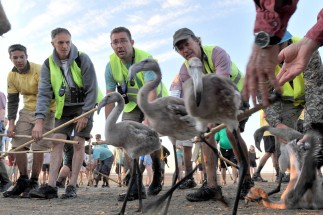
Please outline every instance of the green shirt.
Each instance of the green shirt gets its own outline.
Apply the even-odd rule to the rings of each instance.
[[[225,128],[221,130],[215,134],[215,140],[219,142],[220,142],[220,147],[224,149],[232,149],[232,147],[230,141],[227,136],[226,132],[226,128]]]

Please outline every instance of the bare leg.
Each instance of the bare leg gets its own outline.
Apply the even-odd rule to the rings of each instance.
[[[213,188],[217,186],[216,165],[215,154],[210,148],[210,147],[204,144],[202,144],[203,155],[205,164],[205,170],[207,174],[207,181],[208,187],[209,187]],[[212,136],[206,139],[208,143],[212,145],[216,148],[216,143],[214,137],[211,135]]]
[[[52,149],[50,163],[49,177],[48,181],[48,185],[52,187],[56,187],[56,182],[60,166],[61,166],[62,159],[62,155],[64,143],[58,142],[54,142],[53,140],[52,145]],[[60,134],[54,134],[53,137],[54,138],[66,139],[66,135]]]
[[[34,152],[33,157],[32,171],[31,178],[33,178],[38,179],[39,175],[40,174],[43,162],[44,154],[42,153],[35,153]]]
[[[27,169],[27,154],[25,153],[18,153],[14,156],[16,156],[16,163],[20,173],[20,175],[26,175],[28,174]],[[19,151],[23,151],[26,149],[22,148],[24,149],[17,150]]]
[[[78,176],[79,173],[83,162],[84,153],[84,149],[85,139],[77,136],[73,138],[80,143],[78,144],[73,145],[74,147],[74,151],[72,165],[72,171],[71,178],[69,184],[75,187],[76,187]]]
[[[225,185],[226,183],[226,168],[221,168],[222,183],[222,185]]]

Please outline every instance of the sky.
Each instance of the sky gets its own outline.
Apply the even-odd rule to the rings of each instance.
[[[245,73],[246,65],[251,52],[251,47],[254,39],[253,28],[255,17],[255,7],[253,1],[249,0],[141,0],[136,1],[130,0],[97,0],[93,1],[83,0],[3,0],[1,1],[13,28],[0,39],[0,58],[1,66],[0,91],[6,92],[6,76],[13,66],[6,51],[10,45],[18,43],[25,45],[27,49],[29,61],[41,64],[52,52],[50,33],[55,27],[65,27],[72,33],[72,42],[77,46],[79,50],[88,54],[93,62],[95,67],[99,85],[103,92],[105,91],[104,71],[110,55],[113,51],[110,45],[110,33],[113,28],[121,26],[127,27],[131,32],[137,48],[144,50],[153,55],[159,62],[163,75],[163,81],[169,89],[172,80],[183,62],[183,58],[172,48],[172,38],[175,31],[183,27],[190,28],[196,36],[200,36],[204,45],[215,45],[225,49],[241,71]],[[315,24],[317,16],[323,5],[323,0],[314,0],[309,4],[305,1],[300,1],[297,10],[289,22],[288,30],[294,35],[301,37],[305,35],[309,28]],[[249,118],[243,137],[248,145],[253,144],[253,133],[259,126],[259,112]],[[104,135],[104,110],[99,115],[95,115],[94,120],[93,134],[100,133]],[[167,138],[163,138],[163,144],[171,150],[171,145]],[[272,172],[271,162],[268,161],[264,171]]]

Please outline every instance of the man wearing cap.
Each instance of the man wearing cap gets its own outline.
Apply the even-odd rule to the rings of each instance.
[[[225,50],[218,46],[206,46],[201,44],[201,40],[188,28],[182,28],[177,30],[173,36],[173,45],[175,49],[185,60],[180,69],[178,82],[172,84],[172,88],[173,94],[177,94],[173,90],[178,90],[177,95],[182,95],[182,85],[186,80],[190,78],[188,71],[188,60],[193,57],[198,57],[202,62],[204,66],[204,70],[203,73],[214,73],[231,79],[236,85],[241,92],[243,83],[243,75],[236,66],[230,59],[230,57]],[[217,185],[216,175],[215,158],[213,151],[203,144],[202,148],[204,156],[207,178],[207,184],[199,189],[196,192],[190,193],[185,197],[190,201],[206,201],[212,199],[220,199],[222,195],[221,187]],[[242,196],[245,196],[249,190],[253,186],[253,182],[251,179],[250,172],[247,172],[242,189]],[[233,147],[233,151],[239,161],[239,157],[237,153],[237,145],[232,133],[227,130],[227,134]],[[238,133],[245,155],[247,155],[247,148],[245,143],[239,134],[244,130],[244,126],[247,120],[239,124],[240,131]],[[214,138],[212,137],[206,140],[213,145],[216,145]],[[248,108],[249,104],[243,104],[244,108]]]
[[[320,70],[321,64],[321,58],[318,51],[315,51],[312,55],[311,59],[305,70],[297,76],[291,81],[286,83],[281,87],[282,91],[282,96],[281,100],[276,102],[265,109],[266,120],[270,126],[278,128],[284,128],[289,127],[297,130],[297,122],[306,104],[304,122],[304,133],[311,128],[313,122],[319,122],[323,120],[320,113],[323,106],[321,96],[318,96],[318,93],[322,87],[321,86],[323,79],[322,71]],[[300,38],[293,36],[287,30],[286,33],[278,44],[281,50],[293,43],[298,42]],[[277,137],[276,146],[277,154],[278,158],[280,154],[279,145],[285,143],[284,141]],[[284,62],[282,62],[276,66],[275,75],[278,74]],[[287,178],[283,178],[283,181],[288,181]],[[259,96],[257,100],[262,100]],[[255,174],[255,178],[259,175]]]

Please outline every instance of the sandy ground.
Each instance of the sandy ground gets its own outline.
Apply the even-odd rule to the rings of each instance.
[[[117,195],[125,191],[127,189],[117,187],[115,183],[110,182],[110,188],[102,188],[100,183],[98,188],[81,185],[78,191],[78,198],[65,200],[61,199],[42,200],[38,199],[26,199],[18,198],[14,199],[6,198],[1,198],[0,215],[28,215],[34,214],[38,215],[45,214],[76,215],[87,214],[95,215],[106,214],[118,214],[122,206],[122,202],[117,202]],[[225,207],[221,202],[211,201],[193,203],[185,200],[185,194],[193,190],[176,190],[173,195],[168,214],[173,215],[195,215],[218,214],[231,214],[232,208],[234,201],[236,190],[236,185],[232,183],[228,175],[228,184],[223,186],[222,190],[225,197],[231,206]],[[250,203],[246,205],[244,201],[240,201],[238,210],[238,214],[283,214],[294,215],[317,214],[323,214],[323,211],[299,210],[278,210],[266,209],[260,204],[254,203]],[[145,206],[149,201],[155,201],[160,195],[164,193],[170,188],[171,180],[171,175],[167,174],[165,185],[162,192],[156,197],[150,197],[142,202]],[[256,183],[256,186],[261,186],[267,191],[271,189],[276,185],[273,181],[272,175],[264,173],[263,177],[270,181],[266,183]],[[138,201],[132,201],[127,204],[126,214],[142,214],[141,212],[136,212],[138,205]],[[274,200],[279,200],[279,194],[275,194],[272,198]],[[144,214],[160,214],[161,210],[155,213],[149,212],[145,212]],[[198,185],[194,190],[198,189],[202,185]],[[65,192],[60,188],[59,193]],[[112,177],[115,178],[114,174]]]

